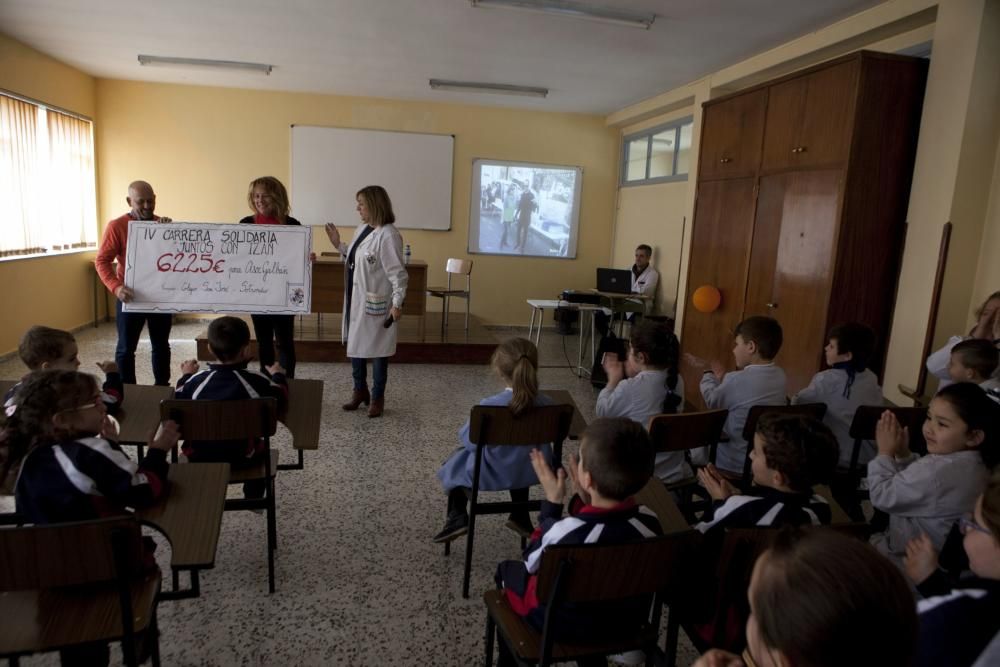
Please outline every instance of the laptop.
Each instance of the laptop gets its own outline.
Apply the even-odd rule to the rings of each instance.
[[[602,268],[597,268],[597,290],[603,292],[628,294],[632,293],[632,274],[631,270],[624,269]]]

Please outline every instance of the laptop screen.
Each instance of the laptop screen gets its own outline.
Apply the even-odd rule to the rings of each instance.
[[[619,293],[626,294],[631,293],[632,271],[624,269],[602,268],[597,268],[597,290],[603,292]]]

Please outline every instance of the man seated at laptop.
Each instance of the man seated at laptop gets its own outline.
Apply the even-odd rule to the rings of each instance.
[[[635,250],[635,263],[631,269],[631,292],[654,297],[659,278],[659,274],[650,264],[652,249],[649,245],[641,244]],[[626,301],[628,312],[628,318],[630,322],[636,313],[648,314],[652,310],[653,298],[641,300],[636,299]],[[613,314],[610,310],[604,309],[603,311],[595,313],[595,326],[602,337],[607,335],[609,321]]]

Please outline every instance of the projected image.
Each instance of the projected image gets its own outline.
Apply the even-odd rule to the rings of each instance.
[[[576,168],[493,162],[478,159],[474,164],[469,251],[476,253],[503,254],[562,258],[575,258],[578,218],[578,204],[582,170]]]

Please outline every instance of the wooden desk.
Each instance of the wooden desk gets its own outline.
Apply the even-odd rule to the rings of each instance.
[[[587,426],[587,422],[578,408],[569,391],[565,390],[549,389],[541,389],[540,392],[553,400],[557,404],[565,404],[573,406],[573,416],[570,428],[569,439],[578,440]]]
[[[319,446],[319,438],[322,414],[322,400],[324,383],[320,380],[288,379],[288,410],[282,422],[293,435],[293,447],[297,450],[298,462],[291,464],[280,464],[276,467],[280,470],[301,470],[304,464],[303,450],[317,450]]]
[[[345,277],[344,262],[342,258],[321,257],[316,259],[313,265],[311,313],[342,313],[344,304],[344,289]],[[403,308],[403,314],[424,316],[426,311],[427,262],[412,259],[406,267],[409,278]]]
[[[172,398],[174,394],[173,388],[168,386],[133,385],[129,384],[124,386],[124,395],[122,408],[117,418],[120,424],[119,443],[139,446],[140,458],[142,450],[155,430],[160,421],[160,401]]]
[[[174,590],[161,594],[166,599],[179,599],[199,596],[200,591],[198,570],[213,568],[216,553],[230,472],[229,463],[171,464],[169,471],[170,486],[166,495],[155,505],[137,511],[136,515],[142,523],[151,526],[163,534],[172,546],[171,568],[174,572]],[[177,572],[188,569],[191,579],[191,589],[177,590]]]
[[[634,496],[638,503],[647,507],[656,514],[661,524],[664,534],[687,530],[691,529],[674,501],[672,496],[661,481],[654,476],[650,479],[642,490]]]

